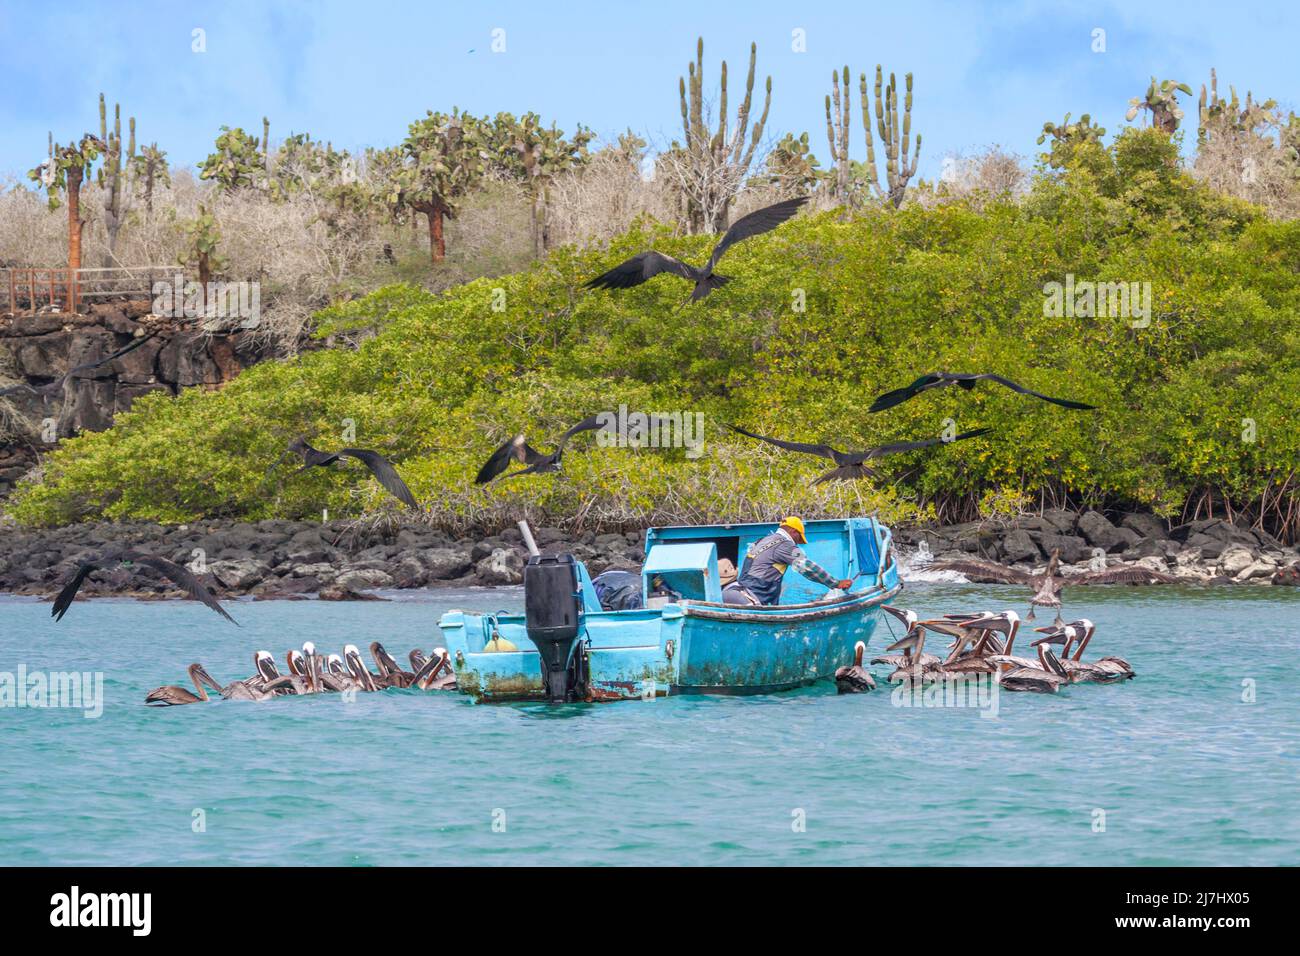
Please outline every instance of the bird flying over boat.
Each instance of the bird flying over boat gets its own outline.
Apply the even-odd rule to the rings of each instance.
[[[1121,567],[1062,576],[1058,574],[1060,555],[1059,549],[1054,549],[1045,570],[1038,573],[978,560],[936,561],[926,566],[931,570],[946,570],[958,573],[977,583],[993,583],[1025,585],[1034,589],[1026,620],[1035,620],[1035,607],[1051,608],[1057,611],[1054,626],[1062,625],[1060,594],[1066,585],[1145,584],[1175,582],[1175,577],[1140,566]]]
[[[232,623],[237,624],[221,605],[211,591],[188,568],[166,559],[125,547],[116,547],[106,551],[97,557],[82,562],[73,576],[55,598],[51,613],[56,621],[60,621],[74,600],[78,591],[88,576],[94,571],[117,565],[130,568],[136,565],[147,566],[159,572],[195,600],[199,601]]]
[[[982,428],[960,433],[950,439],[938,438],[888,444],[854,452],[843,452],[824,444],[812,444],[787,441],[757,434],[734,425],[727,425],[730,429],[738,433],[788,450],[822,457],[834,461],[837,467],[823,474],[813,481],[814,486],[830,480],[848,480],[874,476],[877,472],[865,464],[869,460],[891,454],[969,439],[989,433],[990,428]]]
[[[393,464],[375,451],[355,448],[343,448],[336,452],[323,452],[309,445],[301,436],[289,443],[288,451],[299,455],[306,463],[294,474],[299,474],[313,467],[328,467],[343,458],[352,458],[361,462],[390,494],[410,508],[418,509],[418,504],[407,486],[398,474]]]
[[[977,382],[987,380],[1004,386],[1017,393],[1031,396],[1062,407],[1078,410],[1095,410],[1095,406],[1067,399],[1053,397],[1029,389],[1009,379],[994,373],[956,373],[941,371],[924,374],[907,386],[883,393],[876,398],[867,411],[874,413],[897,406],[926,391],[956,385],[968,391],[973,389]]]
[[[504,474],[512,459],[527,466],[505,475],[509,478],[527,474],[559,471],[563,454],[568,441],[577,434],[602,428],[605,421],[600,415],[592,415],[568,429],[559,439],[555,450],[548,454],[540,452],[528,444],[523,433],[516,435],[497,448],[481,468],[475,478],[475,484],[485,484]]]
[[[67,380],[81,372],[92,370],[112,362],[139,348],[154,337],[158,333],[149,333],[138,338],[103,358],[76,366],[51,382],[36,387],[23,382],[0,388],[0,397],[15,393],[21,390],[44,396],[53,396],[62,389]]]
[[[689,302],[698,301],[730,281],[730,277],[715,273],[714,269],[725,252],[737,242],[772,230],[793,216],[809,197],[798,197],[773,204],[745,215],[732,224],[714,248],[708,263],[701,269],[670,256],[652,250],[633,257],[585,283],[586,288],[624,289],[641,284],[661,273],[668,272],[695,283]]]

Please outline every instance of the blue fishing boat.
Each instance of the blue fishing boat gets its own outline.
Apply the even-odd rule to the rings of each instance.
[[[749,546],[777,529],[772,523],[659,527],[647,531],[641,575],[643,606],[632,610],[603,610],[585,565],[568,555],[533,555],[525,569],[525,613],[449,611],[438,621],[445,645],[452,657],[460,691],[482,701],[539,699],[548,701],[644,699],[671,694],[752,694],[788,690],[833,677],[836,668],[851,662],[856,641],[870,642],[883,606],[902,589],[888,531],[872,517],[807,521],[805,553],[837,578],[852,578],[855,586],[847,592],[829,591],[792,571],[786,572],[781,605],[741,606],[724,604],[717,562],[723,556],[739,567]]]

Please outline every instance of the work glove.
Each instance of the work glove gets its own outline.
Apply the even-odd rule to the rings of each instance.
[[[853,579],[843,579],[838,581],[836,587],[841,590],[846,591],[850,590],[853,583]]]

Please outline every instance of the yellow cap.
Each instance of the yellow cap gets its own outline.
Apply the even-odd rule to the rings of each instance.
[[[802,519],[796,516],[788,516],[782,520],[781,524],[786,527],[796,530],[800,536],[806,540],[805,528]]]

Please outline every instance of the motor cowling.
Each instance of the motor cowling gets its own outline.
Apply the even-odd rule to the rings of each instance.
[[[580,690],[572,679],[577,668],[573,666],[574,647],[582,631],[583,606],[576,561],[572,554],[550,555],[531,555],[524,569],[525,611],[526,634],[539,651],[545,693],[550,701],[556,703],[573,699]]]

